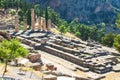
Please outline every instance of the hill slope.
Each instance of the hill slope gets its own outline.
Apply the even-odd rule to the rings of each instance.
[[[70,21],[74,19],[75,18],[79,18],[79,21],[86,24],[95,24],[103,22],[108,23],[108,24],[115,23],[115,20],[118,12],[120,12],[120,7],[119,3],[120,5],[120,0],[28,0],[28,1],[42,4],[44,6],[47,2],[49,6],[61,15],[61,17],[67,20],[68,21]]]

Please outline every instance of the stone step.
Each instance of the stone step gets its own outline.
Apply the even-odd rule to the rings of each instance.
[[[21,42],[31,47],[35,47],[37,43],[38,44],[40,44],[36,42],[31,40],[25,39]]]
[[[86,72],[87,71],[89,71],[89,68],[86,68],[82,67],[83,65],[82,61],[80,59],[73,55],[69,53],[67,53],[63,51],[53,48],[49,46],[43,46],[45,47],[41,47],[40,50],[42,50],[46,52],[56,56],[59,57],[60,57],[71,62],[76,64],[77,65],[82,66],[80,67],[76,67],[79,69]]]
[[[76,50],[70,48],[64,47],[60,45],[54,44],[56,43],[48,42],[47,43],[49,46],[57,49],[71,54],[80,53],[78,52],[80,51]]]
[[[29,50],[31,51],[34,50],[34,47],[31,47],[25,44],[20,44]]]

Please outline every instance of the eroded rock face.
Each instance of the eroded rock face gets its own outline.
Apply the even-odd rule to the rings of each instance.
[[[11,39],[10,35],[6,32],[0,31],[0,42],[4,39],[10,40]]]
[[[120,8],[120,0],[27,0],[29,1],[42,4],[43,7],[46,3],[48,3],[50,7],[54,9],[57,12],[61,14],[59,15],[63,16],[61,17],[69,21],[73,20],[74,18],[78,18],[80,22],[82,22],[88,24],[92,24],[96,23],[95,24],[103,22],[111,24],[111,23],[115,23],[116,15]]]

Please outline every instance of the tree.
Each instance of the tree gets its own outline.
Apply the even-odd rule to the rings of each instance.
[[[98,31],[97,33],[98,30],[96,26],[92,26],[94,27],[91,27],[89,31],[90,31],[89,35],[88,35],[91,39],[96,40],[97,40],[98,35],[97,37],[98,33],[97,35]],[[94,35],[94,36],[93,37],[93,35]]]
[[[48,10],[48,16],[49,14],[48,18],[56,25],[59,26],[58,23],[59,25],[60,15],[59,14],[49,7],[47,8]],[[44,16],[44,15],[43,14],[43,16]]]
[[[100,22],[100,26],[104,28],[106,25],[103,21],[101,24]]]
[[[82,34],[78,31],[74,34],[78,37],[82,36],[80,35]]]
[[[106,46],[112,47],[114,42],[114,40],[116,36],[116,34],[110,33],[108,34],[104,34],[106,35],[102,37],[102,44]]]
[[[77,31],[76,27],[78,24],[78,18],[76,18],[69,23],[69,28],[72,33],[76,33],[76,29]]]
[[[120,34],[119,34],[115,37],[114,42],[114,46],[116,49],[117,50],[120,52]]]
[[[19,8],[20,0],[15,0],[15,3],[17,7],[17,11]]]
[[[42,12],[41,7],[41,5],[39,4],[37,4],[34,6],[35,14],[38,16],[36,17],[41,16],[41,10]]]
[[[114,46],[116,49],[117,50],[120,52],[120,35],[117,35],[114,40]],[[120,14],[118,14],[117,17],[116,24],[119,29],[120,27]]]
[[[45,15],[46,27],[48,27],[48,6],[46,5]]]
[[[61,33],[65,33],[66,31],[66,27],[63,25],[62,24],[59,28],[59,30]]]
[[[117,17],[116,24],[119,29],[120,27],[120,14],[118,14]]]
[[[15,13],[16,13],[14,9],[12,9],[8,12],[10,13],[8,14],[15,15]]]
[[[3,58],[5,61],[5,69],[2,76],[3,78],[6,72],[7,72],[7,68],[8,60],[11,60],[16,58],[20,56],[24,56],[23,57],[27,56],[28,50],[22,46],[21,45],[18,39],[13,39],[9,41],[7,40],[3,40],[0,44],[0,58]]]

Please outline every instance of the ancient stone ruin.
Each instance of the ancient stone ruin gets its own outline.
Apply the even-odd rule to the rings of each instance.
[[[32,49],[31,48],[36,50],[40,50],[44,51],[48,53],[56,56],[71,62],[75,64],[76,64],[76,69],[80,69],[82,71],[87,72],[91,71],[99,74],[106,73],[112,71],[120,71],[120,68],[115,69],[114,70],[115,66],[119,66],[119,61],[117,60],[117,56],[115,56],[119,53],[117,52],[113,49],[106,47],[105,47],[98,43],[94,41],[89,40],[87,41],[83,41],[79,39],[78,40],[76,39],[69,38],[62,35],[58,35],[53,33],[52,32],[48,34],[51,30],[52,25],[51,20],[48,20],[48,27],[46,27],[46,22],[44,18],[40,17],[39,16],[37,21],[39,25],[35,26],[34,17],[34,9],[31,9],[31,18],[32,16],[31,25],[31,30],[35,30],[31,34],[29,29],[28,31],[26,25],[26,21],[24,21],[24,29],[25,33],[17,35],[14,35],[11,33],[13,37],[17,37],[23,44],[27,46],[28,49]],[[17,30],[18,26],[16,24],[15,31],[17,31],[19,34],[18,28]],[[35,31],[38,30],[40,31]],[[35,59],[34,57],[33,60]],[[17,20],[16,22],[18,22]]]
[[[33,31],[38,30],[40,31],[51,32],[51,29],[52,25],[51,20],[48,20],[48,26],[46,26],[46,22],[45,18],[39,16],[37,19],[37,20],[35,23],[35,16],[34,9],[31,9],[31,25],[30,29]],[[19,27],[18,22],[19,24],[19,20],[18,16],[15,16],[15,23],[14,21],[15,31],[14,32],[19,32]],[[24,22],[23,29],[25,31],[27,31],[28,27],[27,29],[27,19],[24,19],[23,22]],[[37,26],[34,24],[37,22]],[[18,34],[19,34],[20,33],[18,33]]]
[[[34,15],[35,17],[34,13],[34,9],[31,9],[31,30],[34,30],[35,28],[35,24]]]
[[[21,41],[23,43],[30,46],[31,47],[32,47],[37,50],[41,50],[49,53],[50,54],[57,56],[74,63],[79,66],[76,67],[76,68],[86,72],[87,71],[92,71],[98,73],[104,73],[109,72],[113,70],[113,66],[114,66],[119,63],[116,57],[116,56],[113,55],[113,53],[116,54],[114,53],[118,54],[115,51],[111,50],[107,50],[108,48],[102,46],[97,43],[89,42],[85,42],[78,40],[67,38],[61,35],[50,34],[46,36],[46,33],[34,33],[32,34],[37,34],[40,36],[30,36],[28,37],[24,35],[24,36],[22,35],[18,37]]]
[[[19,24],[18,16],[15,16],[15,23],[14,21],[15,28],[15,32],[18,32],[19,30],[18,22]]]
[[[27,19],[24,19],[24,31],[27,31]]]

